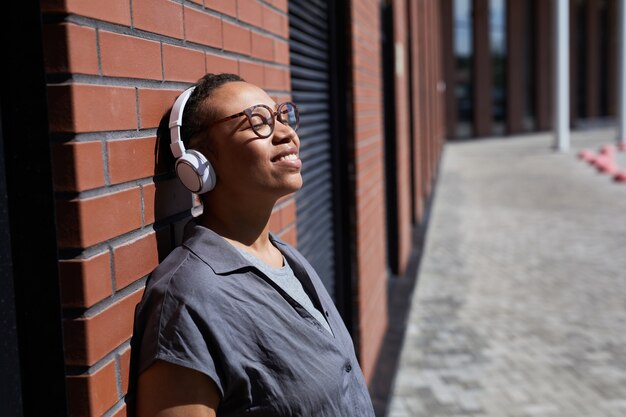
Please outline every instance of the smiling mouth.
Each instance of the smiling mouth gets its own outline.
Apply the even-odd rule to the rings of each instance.
[[[275,163],[280,162],[290,162],[299,160],[297,149],[294,147],[295,148],[286,149],[279,153],[274,156],[271,160],[271,161]]]
[[[287,167],[287,168],[299,170],[302,165],[302,163],[298,156],[297,151],[287,151],[286,153],[282,153],[272,158],[272,163],[278,166]]]
[[[294,161],[298,159],[298,156],[295,154],[287,154],[289,155],[284,155],[277,159],[275,160],[278,161]]]

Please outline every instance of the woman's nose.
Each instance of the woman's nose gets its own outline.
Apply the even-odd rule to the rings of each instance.
[[[293,138],[297,136],[295,130],[290,126],[279,121],[277,121],[275,126],[274,133],[274,140],[281,142],[295,140]]]

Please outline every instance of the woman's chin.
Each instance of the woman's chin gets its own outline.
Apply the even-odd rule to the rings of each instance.
[[[296,192],[302,188],[303,183],[302,179],[300,175],[298,175],[297,178],[293,178],[282,186],[280,192],[282,197]]]

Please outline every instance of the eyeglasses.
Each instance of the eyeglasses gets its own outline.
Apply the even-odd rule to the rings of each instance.
[[[268,106],[264,104],[255,105],[244,110],[236,114],[217,120],[207,127],[211,127],[217,124],[243,116],[246,116],[248,123],[256,135],[261,138],[268,138],[273,132],[276,118],[282,123],[290,127],[294,130],[297,130],[299,123],[299,111],[296,105],[291,102],[285,102],[278,105],[275,112]]]

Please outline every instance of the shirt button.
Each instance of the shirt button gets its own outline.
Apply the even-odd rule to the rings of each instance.
[[[350,364],[347,364],[345,368],[345,370],[347,373],[351,372],[352,368]]]
[[[329,313],[327,309],[325,312],[326,317],[329,317]]]

